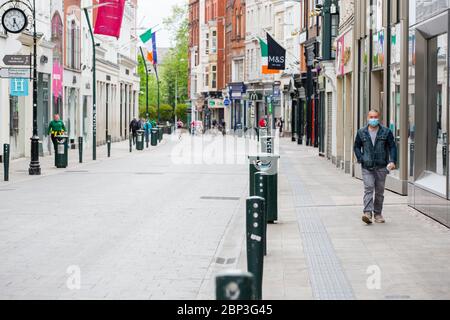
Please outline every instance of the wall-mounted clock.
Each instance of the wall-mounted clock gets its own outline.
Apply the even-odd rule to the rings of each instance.
[[[10,33],[20,33],[26,28],[28,24],[28,20],[26,14],[21,9],[17,8],[11,8],[7,10],[6,10],[2,17],[2,25],[5,30]]]

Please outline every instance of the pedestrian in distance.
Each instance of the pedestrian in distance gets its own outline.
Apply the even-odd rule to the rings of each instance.
[[[284,127],[284,122],[283,118],[280,118],[279,120],[280,136],[281,137],[283,137],[284,133],[283,131]]]
[[[66,131],[66,129],[64,123],[60,118],[60,114],[55,114],[52,121],[50,123],[48,129],[48,134],[50,135],[54,148],[56,154],[57,148],[57,136],[63,135]]]
[[[130,122],[130,128],[129,128],[132,135],[133,145],[135,145],[137,136],[137,131],[139,126],[139,122],[136,118],[132,118],[134,119]]]
[[[386,177],[391,171],[396,169],[397,157],[397,148],[395,142],[394,136],[390,129],[381,125],[379,118],[380,113],[376,110],[371,110],[368,114],[368,124],[357,132],[354,145],[354,152],[358,162],[362,167],[362,172],[364,187],[364,206],[362,220],[368,224],[372,224],[372,217],[376,223],[384,223],[383,209],[385,186]]]
[[[266,118],[261,118],[259,122],[259,127],[262,128],[266,128],[267,124],[266,120],[264,119]]]
[[[152,128],[152,124],[148,118],[143,125],[143,128],[145,133],[146,141],[148,141]]]

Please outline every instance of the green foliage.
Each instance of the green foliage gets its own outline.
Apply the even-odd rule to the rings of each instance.
[[[160,113],[161,121],[166,122],[166,121],[173,122],[174,119],[173,110],[174,112],[173,107],[167,104],[163,104],[160,108]]]
[[[172,46],[164,59],[164,63],[157,66],[160,83],[160,115],[162,121],[173,120],[173,106],[188,100],[188,40],[189,30],[187,12],[187,5],[173,7],[172,15],[168,17],[164,20],[164,25],[172,36]],[[146,104],[146,75],[144,61],[139,54],[138,60],[139,64],[138,71],[141,80],[139,102],[139,106],[140,114],[145,116]],[[157,82],[153,66],[147,63],[147,67],[151,69],[149,76],[149,106],[158,106],[157,87]],[[157,118],[157,108],[151,107],[150,112],[152,119]],[[176,102],[176,91],[178,91],[178,98]]]
[[[186,104],[178,104],[176,111],[177,119],[181,120],[185,125],[187,122],[187,113],[186,113],[189,106]]]

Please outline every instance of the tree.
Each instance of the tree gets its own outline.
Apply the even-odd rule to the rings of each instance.
[[[176,5],[173,8],[171,16],[167,17],[163,22],[165,27],[172,36],[171,41],[171,47],[164,59],[164,63],[157,66],[160,80],[160,113],[162,121],[171,121],[173,120],[176,103],[175,98],[176,87],[178,83],[178,103],[184,103],[188,98],[188,34],[189,30],[187,12],[187,5],[181,6]],[[141,80],[139,102],[139,110],[141,115],[145,116],[146,108],[146,76],[144,62],[139,54],[138,61],[138,72]],[[153,67],[148,62],[147,65],[151,70],[149,77],[149,105],[157,106],[157,82]],[[151,118],[157,117],[157,110],[155,117],[153,114],[153,107],[150,110]],[[170,116],[166,118],[169,107],[170,109]]]
[[[170,49],[165,61],[165,71],[162,78],[167,88],[167,100],[170,105],[175,106],[175,98],[176,91],[178,91],[178,98],[177,102],[185,102],[188,98],[188,94],[187,90],[188,84],[188,64],[189,24],[187,14],[187,5],[179,6],[175,5],[173,9],[172,15],[164,20],[164,24],[166,28],[172,36],[172,48]],[[175,89],[178,85],[178,90]]]

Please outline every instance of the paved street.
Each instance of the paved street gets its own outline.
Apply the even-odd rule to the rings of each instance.
[[[12,182],[0,182],[0,257],[0,299],[214,299],[214,276],[218,271],[235,268],[246,269],[245,232],[245,199],[248,193],[248,168],[245,148],[239,148],[223,157],[223,137],[206,137],[201,151],[202,137],[166,137],[157,148],[129,154],[127,142],[113,144],[113,157],[106,160],[104,149],[99,148],[99,161],[80,165],[73,161],[68,169],[50,169],[52,158],[42,160],[44,176],[30,178],[21,170],[26,170],[28,162],[21,159],[12,163]],[[315,149],[299,146],[284,138],[281,142],[280,193],[280,222],[268,228],[268,255],[265,260],[263,295],[267,299],[450,299],[450,230],[406,206],[406,198],[390,193],[386,195],[386,225],[365,226],[360,219],[362,188],[361,182],[344,174],[323,158],[319,158]],[[241,143],[245,140],[227,136],[227,152],[236,141]],[[373,273],[380,276],[373,281]]]

